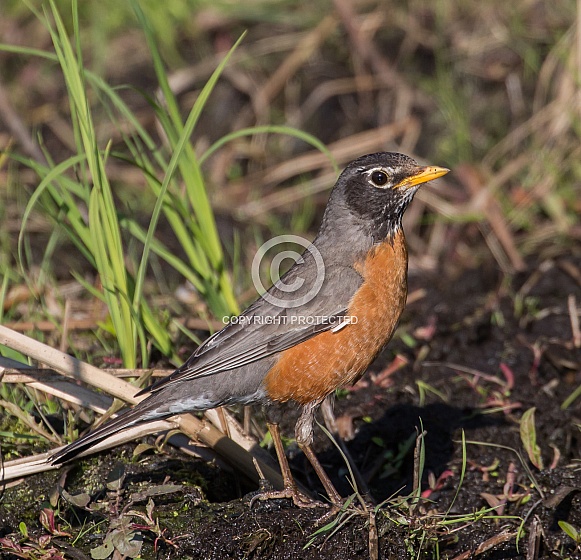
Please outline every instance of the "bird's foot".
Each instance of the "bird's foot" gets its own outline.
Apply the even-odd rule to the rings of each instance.
[[[296,507],[303,508],[327,507],[328,505],[313,499],[300,492],[296,486],[289,486],[281,490],[269,490],[260,492],[254,496],[250,501],[250,509],[258,499],[261,501],[275,499],[291,499]]]

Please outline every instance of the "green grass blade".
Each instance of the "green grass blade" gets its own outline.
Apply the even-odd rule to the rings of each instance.
[[[195,259],[194,266],[202,277],[210,277],[208,264],[220,275],[219,290],[225,300],[225,305],[219,306],[219,299],[215,298],[210,285],[206,284],[206,299],[213,304],[214,312],[227,314],[237,310],[237,304],[230,286],[223,270],[223,255],[212,210],[205,189],[202,174],[189,140],[203,108],[218,79],[232,54],[243,39],[242,35],[214,72],[198,97],[183,126],[173,118],[174,132],[179,131],[177,142],[172,147],[172,156],[167,168],[150,221],[140,265],[136,278],[136,286],[133,304],[138,307],[142,294],[144,279],[153,237],[170,184],[178,167],[185,182],[192,209],[199,224],[199,234],[196,239],[204,249],[203,253],[191,252]],[[141,21],[149,43],[160,83],[165,81],[165,73],[160,63],[160,57],[143,14],[138,6],[133,3]],[[204,262],[207,257],[210,263]],[[168,134],[169,139],[174,135]]]
[[[72,119],[76,126],[78,149],[86,155],[87,165],[93,184],[89,200],[89,229],[92,243],[91,247],[103,287],[105,297],[125,367],[132,368],[136,367],[136,351],[137,325],[132,316],[124,256],[117,214],[105,168],[106,153],[102,154],[98,148],[89,104],[86,94],[82,62],[78,55],[79,47],[77,35],[77,53],[74,52],[62,20],[53,0],[49,3],[56,28],[49,28],[54,47],[62,70],[69,95]],[[73,3],[73,21],[78,35],[76,3]],[[146,356],[142,355],[143,361],[146,362]]]
[[[278,134],[291,136],[303,141],[311,145],[325,155],[329,160],[333,166],[334,171],[338,174],[340,170],[334,157],[328,148],[319,140],[314,136],[301,130],[286,126],[269,125],[241,129],[228,134],[219,139],[202,154],[199,158],[199,164],[201,165],[212,155],[219,149],[227,143],[239,138],[247,136],[252,136],[256,134]]]

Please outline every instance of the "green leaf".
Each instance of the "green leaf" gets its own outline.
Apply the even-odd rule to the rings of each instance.
[[[558,523],[559,527],[570,537],[577,543],[578,541],[579,543],[579,532],[574,526],[567,522],[559,519]]]
[[[24,538],[28,538],[28,530],[26,525],[24,522],[20,522],[19,525],[19,530],[20,532]]]
[[[520,432],[521,440],[530,460],[532,464],[540,470],[543,470],[543,464],[540,447],[537,444],[535,422],[535,414],[536,408],[532,407],[523,413],[520,423]]]

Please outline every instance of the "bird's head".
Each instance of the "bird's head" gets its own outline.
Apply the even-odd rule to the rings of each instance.
[[[380,152],[361,157],[349,164],[341,174],[335,186],[328,209],[336,202],[355,216],[369,231],[375,241],[382,240],[396,232],[400,228],[403,214],[420,186],[449,172],[446,168],[434,166],[421,166],[413,159],[403,154],[386,152]]]

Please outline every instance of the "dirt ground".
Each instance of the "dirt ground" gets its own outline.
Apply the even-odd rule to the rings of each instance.
[[[11,555],[5,551],[3,558],[89,558],[110,531],[132,543],[140,542],[142,558],[203,558],[340,559],[369,558],[371,546],[378,546],[380,558],[532,559],[581,558],[580,546],[558,526],[562,520],[581,531],[580,398],[564,410],[561,405],[581,383],[581,352],[573,343],[568,301],[570,294],[579,294],[580,247],[573,247],[569,256],[529,262],[527,271],[508,279],[492,264],[458,274],[450,269],[430,277],[410,272],[410,292],[424,295],[407,307],[397,337],[356,387],[340,392],[334,410],[351,454],[370,487],[372,498],[381,507],[356,508],[357,500],[337,517],[334,528],[319,522],[327,509],[299,510],[285,500],[258,502],[250,509],[248,493],[256,490],[238,475],[201,461],[185,459],[173,452],[144,454],[139,461],[126,461],[135,446],[126,446],[115,452],[79,462],[60,482],[71,495],[89,492],[91,510],[61,501],[59,524],[76,538],[54,532],[44,548],[54,555]],[[46,533],[38,521],[45,502],[54,491],[60,472],[28,478],[21,485],[4,490],[0,507],[0,538],[16,534],[20,520],[28,519],[29,543]],[[343,496],[352,495],[344,460],[321,432],[316,443],[320,459]],[[532,464],[520,436],[523,414],[533,407],[536,441],[544,468]],[[420,501],[412,499],[416,435],[424,429],[425,456]],[[315,492],[323,492],[303,456],[290,445],[289,452],[296,478]],[[114,467],[120,461],[125,463],[125,477],[115,484]],[[289,414],[283,429],[291,435],[294,416]]]

